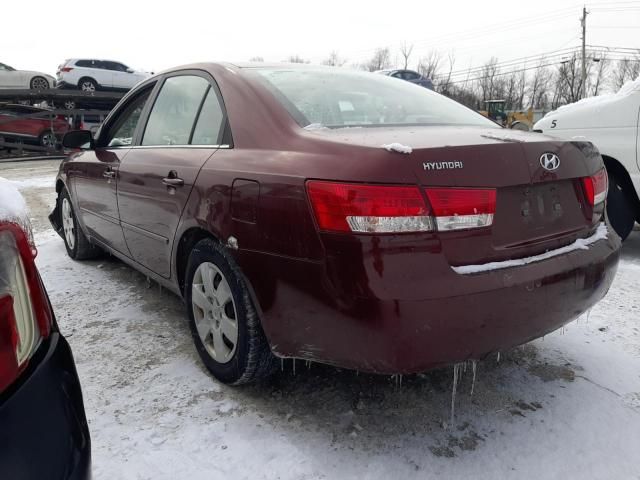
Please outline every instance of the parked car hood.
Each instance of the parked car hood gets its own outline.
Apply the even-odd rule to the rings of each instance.
[[[628,82],[616,93],[587,98],[559,108],[549,113],[534,125],[534,129],[552,133],[554,129],[568,129],[631,126],[635,124],[638,106],[640,102],[640,78],[635,81]]]

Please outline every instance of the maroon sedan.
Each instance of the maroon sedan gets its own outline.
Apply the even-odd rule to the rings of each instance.
[[[105,121],[94,141],[88,131],[68,133],[64,146],[85,149],[61,164],[56,187],[59,197],[51,219],[72,258],[85,259],[105,250],[185,298],[196,348],[209,370],[221,381],[239,385],[270,373],[277,357],[291,357],[384,374],[418,372],[440,365],[473,359],[535,339],[573,320],[604,297],[615,275],[621,243],[603,218],[607,180],[600,153],[588,142],[562,142],[543,135],[506,131],[473,111],[424,88],[387,77],[343,69],[279,65],[196,64],[167,71],[146,80],[126,95]]]
[[[5,140],[19,141],[36,144],[49,148],[54,148],[58,140],[70,129],[68,124],[64,117],[53,115],[50,110],[26,105],[12,104],[0,104],[0,137]]]

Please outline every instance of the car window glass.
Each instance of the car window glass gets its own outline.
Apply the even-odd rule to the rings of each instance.
[[[136,127],[151,90],[151,86],[149,89],[143,93],[128,105],[109,130],[110,133],[107,139],[107,144],[109,147],[130,146],[132,142]]]
[[[402,72],[396,72],[391,75],[391,76],[395,78],[402,78]]]
[[[353,126],[416,125],[472,125],[497,128],[496,124],[474,111],[441,95],[411,83],[365,72],[317,68],[294,69],[278,68],[256,68],[246,73],[260,79],[302,127],[317,123],[332,129]]]
[[[205,99],[193,133],[191,144],[196,145],[217,145],[223,120],[223,112],[219,101],[215,91],[210,88]]]
[[[142,145],[187,145],[189,140],[196,116],[209,85],[208,81],[201,77],[184,75],[168,78],[164,83],[151,111],[143,137]]]
[[[403,77],[407,80],[416,80],[420,78],[419,74],[418,74],[415,72],[409,71],[405,71],[405,76]]]
[[[76,66],[81,67],[92,67],[92,62],[89,60],[79,60],[76,62]]]

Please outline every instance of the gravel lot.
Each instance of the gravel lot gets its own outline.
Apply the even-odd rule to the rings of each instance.
[[[95,261],[75,262],[67,257],[62,240],[51,229],[46,218],[54,201],[53,180],[59,161],[0,163],[0,176],[16,182],[29,203],[39,251],[38,264],[62,330],[72,346],[81,379],[93,443],[94,479],[243,479],[431,478],[437,475],[446,478],[640,478],[640,232],[636,231],[625,244],[617,277],[607,297],[587,315],[552,335],[479,363],[473,397],[471,367],[464,371],[457,391],[455,424],[449,425],[452,379],[452,367],[404,378],[401,385],[394,379],[298,362],[294,375],[292,361],[284,362],[282,371],[266,384],[232,389],[214,381],[201,365],[191,341],[183,303],[119,261],[106,257]]]

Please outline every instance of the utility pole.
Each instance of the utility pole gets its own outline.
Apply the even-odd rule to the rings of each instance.
[[[586,41],[586,18],[589,12],[588,13],[585,6],[583,6],[583,12],[581,20],[582,32],[582,59],[581,92],[581,99],[586,97]]]

